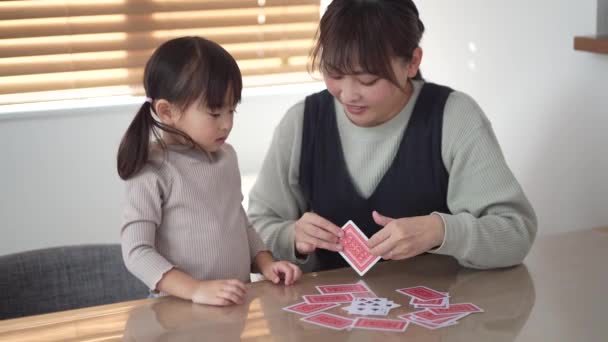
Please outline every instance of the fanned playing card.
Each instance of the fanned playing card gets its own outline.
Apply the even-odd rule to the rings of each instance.
[[[303,302],[285,307],[283,310],[296,313],[303,315],[308,315],[326,310],[340,305],[340,303],[313,303],[315,304],[304,302]]]
[[[381,257],[372,255],[366,243],[368,239],[356,225],[355,223],[349,220],[342,228],[344,235],[341,239],[343,250],[339,252],[340,254],[361,277],[374,266],[379,261]]]
[[[397,289],[396,291],[403,294],[420,299],[420,300],[427,301],[437,299],[442,299],[447,296],[443,293],[424,286],[416,286],[414,287],[405,288]]]
[[[406,330],[408,326],[408,321],[402,320],[387,319],[367,318],[358,318],[354,321],[353,328],[373,330],[378,330],[398,332],[402,332]]]
[[[342,330],[351,327],[353,323],[353,320],[340,316],[328,313],[323,312],[302,318],[300,319],[303,321],[317,325],[337,330]]]
[[[356,283],[354,284],[346,284],[324,285],[316,286],[316,287],[320,293],[325,294],[352,293],[357,292],[366,292],[372,291],[368,287],[363,284]]]
[[[354,297],[350,294],[346,293],[338,294],[316,295],[304,295],[303,297],[306,302],[314,304],[319,303],[349,303],[353,301]]]

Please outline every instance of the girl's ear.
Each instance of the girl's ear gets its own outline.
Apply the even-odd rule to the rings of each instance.
[[[163,124],[173,127],[179,116],[175,109],[167,100],[163,99],[159,99],[154,102],[154,106],[155,112]]]
[[[423,52],[421,48],[417,47],[414,51],[412,55],[412,57],[409,63],[408,64],[408,71],[407,69],[408,78],[412,78],[415,77],[418,72],[422,60]]]

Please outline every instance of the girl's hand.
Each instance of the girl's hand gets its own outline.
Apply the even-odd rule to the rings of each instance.
[[[236,304],[243,304],[246,291],[246,287],[244,283],[236,279],[231,279],[229,280],[200,281],[195,288],[192,294],[192,302],[200,304],[205,304],[221,306],[226,306]]]
[[[384,259],[390,259],[397,260],[409,258],[425,252],[442,244],[445,234],[445,229],[441,217],[435,214],[408,218],[394,219],[384,216],[375,211],[371,214],[375,222],[384,227],[368,240],[368,245],[373,255],[380,256]]]
[[[273,262],[269,264],[262,271],[263,275],[274,284],[278,284],[282,277],[284,280],[284,285],[291,285],[301,277],[302,273],[298,266],[286,261],[279,261],[277,262]]]
[[[295,247],[298,253],[303,254],[310,254],[317,248],[321,248],[333,251],[338,251],[342,249],[338,239],[344,235],[341,229],[329,221],[314,213],[308,212],[303,215],[295,224],[294,228],[295,232]]]

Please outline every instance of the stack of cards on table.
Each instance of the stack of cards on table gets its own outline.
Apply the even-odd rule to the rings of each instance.
[[[400,318],[407,321],[429,329],[435,329],[458,324],[458,320],[472,313],[484,312],[481,308],[471,303],[466,303],[450,304],[448,293],[441,292],[422,286],[398,289],[396,291],[411,297],[410,305],[422,310],[398,316]]]
[[[401,315],[396,319],[361,317],[370,315],[387,316],[391,309],[401,306],[385,298],[378,298],[363,282],[352,284],[323,285],[316,287],[321,294],[303,295],[304,301],[284,308],[284,310],[306,316],[300,319],[305,322],[333,329],[340,330],[355,328],[399,332],[406,331],[409,322],[432,330],[458,324],[458,320],[472,313],[484,312],[481,308],[471,303],[450,304],[448,293],[441,292],[422,286],[397,289],[397,292],[411,297],[410,304],[421,310]],[[346,317],[326,312],[324,311],[346,304],[342,309],[350,315],[359,315],[359,317]]]
[[[401,306],[384,298],[378,298],[364,283],[346,284],[316,286],[321,294],[313,295],[303,295],[305,301],[283,308],[287,311],[305,315],[301,320],[305,322],[337,330],[349,329],[353,328],[389,331],[405,331],[408,325],[407,321],[403,320],[360,317],[350,318],[325,312],[323,311],[345,304],[349,304],[344,308],[349,314],[364,315],[387,315],[390,309]]]

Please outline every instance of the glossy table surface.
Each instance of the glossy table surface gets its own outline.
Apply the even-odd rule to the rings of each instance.
[[[452,258],[427,254],[409,260],[384,262],[378,264],[361,279],[351,268],[307,274],[295,285],[290,287],[276,286],[264,281],[249,284],[246,304],[223,308],[198,305],[171,297],[135,301],[10,320],[0,321],[0,341],[196,341],[200,340],[211,341],[384,341],[604,341],[608,340],[608,297],[605,292],[608,288],[608,228],[539,237],[523,265],[500,270],[478,271],[462,268]],[[397,333],[364,330],[336,331],[301,322],[299,315],[281,310],[285,306],[300,302],[302,295],[317,293],[315,286],[323,284],[354,283],[362,279],[380,297],[386,297],[402,305],[390,312],[389,318],[416,310],[407,304],[410,299],[394,291],[397,288],[422,285],[450,293],[452,302],[472,302],[483,308],[486,312],[467,316],[456,325],[436,330],[429,330],[411,324],[405,332]],[[343,310],[335,308],[328,311],[346,316]]]

